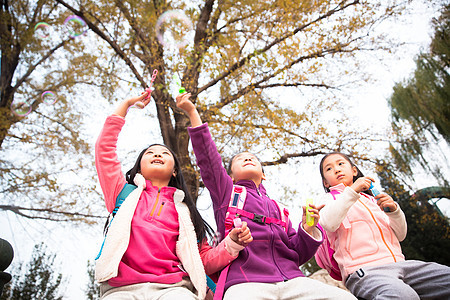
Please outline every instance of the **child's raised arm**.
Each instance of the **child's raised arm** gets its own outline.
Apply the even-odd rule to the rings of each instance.
[[[184,94],[180,94],[176,97],[177,107],[185,111],[189,118],[191,123],[191,127],[197,127],[203,124],[202,123],[202,122],[198,112],[194,104],[189,99],[191,95],[190,93],[182,93]]]

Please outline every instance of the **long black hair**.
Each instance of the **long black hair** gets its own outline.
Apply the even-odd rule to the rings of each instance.
[[[364,176],[362,172],[360,170],[351,160],[349,156],[345,154],[340,152],[335,151],[327,154],[322,158],[319,165],[320,169],[320,172],[324,189],[326,192],[330,192],[329,188],[325,186],[324,179],[325,181],[323,170],[323,164],[326,158],[332,155],[336,154],[341,156],[350,163],[351,166],[356,168],[357,172],[357,173],[353,178],[353,182],[354,182],[359,178]],[[368,191],[362,191],[365,193],[373,196],[371,190],[366,190]]]
[[[141,169],[141,160],[145,152],[151,147],[157,145],[162,146],[169,150],[173,157],[175,162],[174,169],[176,176],[172,175],[172,176],[168,184],[168,186],[174,187],[183,191],[185,195],[183,202],[188,206],[190,213],[191,219],[193,223],[196,233],[198,242],[200,242],[208,236],[212,235],[213,231],[209,224],[203,219],[197,209],[194,201],[192,197],[189,189],[187,185],[182,172],[180,163],[175,153],[168,146],[161,144],[152,144],[141,151],[136,161],[134,166],[126,173],[126,181],[130,184],[136,185],[133,180],[137,173],[140,173]]]

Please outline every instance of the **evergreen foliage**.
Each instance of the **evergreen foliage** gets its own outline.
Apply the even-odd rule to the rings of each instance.
[[[0,298],[2,300],[34,300],[38,299],[47,300],[61,300],[63,299],[61,290],[63,282],[62,274],[55,272],[56,267],[54,264],[55,254],[49,254],[47,249],[42,242],[41,244],[35,245],[31,260],[27,264],[24,269],[22,265],[12,270],[12,279],[5,287],[3,293]]]
[[[431,160],[425,158],[424,153],[430,144],[435,144],[442,137],[450,145],[450,38],[450,5],[443,6],[440,17],[432,21],[435,31],[428,53],[421,53],[416,59],[416,69],[412,78],[403,83],[398,83],[393,87],[394,92],[389,100],[392,113],[392,127],[397,134],[398,140],[395,147],[392,143],[390,149],[398,170],[412,176],[411,166],[412,162],[418,162],[445,185],[448,184],[438,168],[433,168]],[[405,127],[409,127],[411,132],[405,131]]]
[[[85,292],[86,290],[86,299],[91,300],[96,300],[100,299],[100,289],[99,285],[95,280],[95,263],[90,263],[92,262],[88,261],[87,266],[87,271],[89,280]]]

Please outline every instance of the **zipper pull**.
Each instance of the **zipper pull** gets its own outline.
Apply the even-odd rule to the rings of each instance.
[[[163,201],[160,206],[157,216],[160,216],[160,214],[162,210],[165,203],[164,201]]]

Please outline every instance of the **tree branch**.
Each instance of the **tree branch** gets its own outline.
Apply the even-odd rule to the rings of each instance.
[[[34,216],[23,213],[22,211],[28,211],[41,212],[53,214],[73,217],[86,218],[95,218],[99,219],[101,218],[105,218],[104,216],[100,216],[80,213],[76,212],[72,212],[56,211],[56,210],[41,208],[43,209],[35,208],[29,208],[11,205],[0,205],[0,210],[11,211],[21,216],[31,219],[39,219],[55,221],[71,221],[69,220],[54,219],[50,217],[38,216]]]
[[[231,67],[202,87],[198,89],[197,94],[199,94],[203,91],[216,84],[235,71],[246,64],[252,58],[256,56],[266,52],[275,46],[282,42],[315,23],[332,15],[352,5],[358,4],[360,0],[356,0],[343,6],[343,3],[346,1],[340,3],[337,7],[333,9],[311,21],[293,30],[281,37],[276,39],[264,47],[256,50],[249,54],[244,58],[232,65]]]

